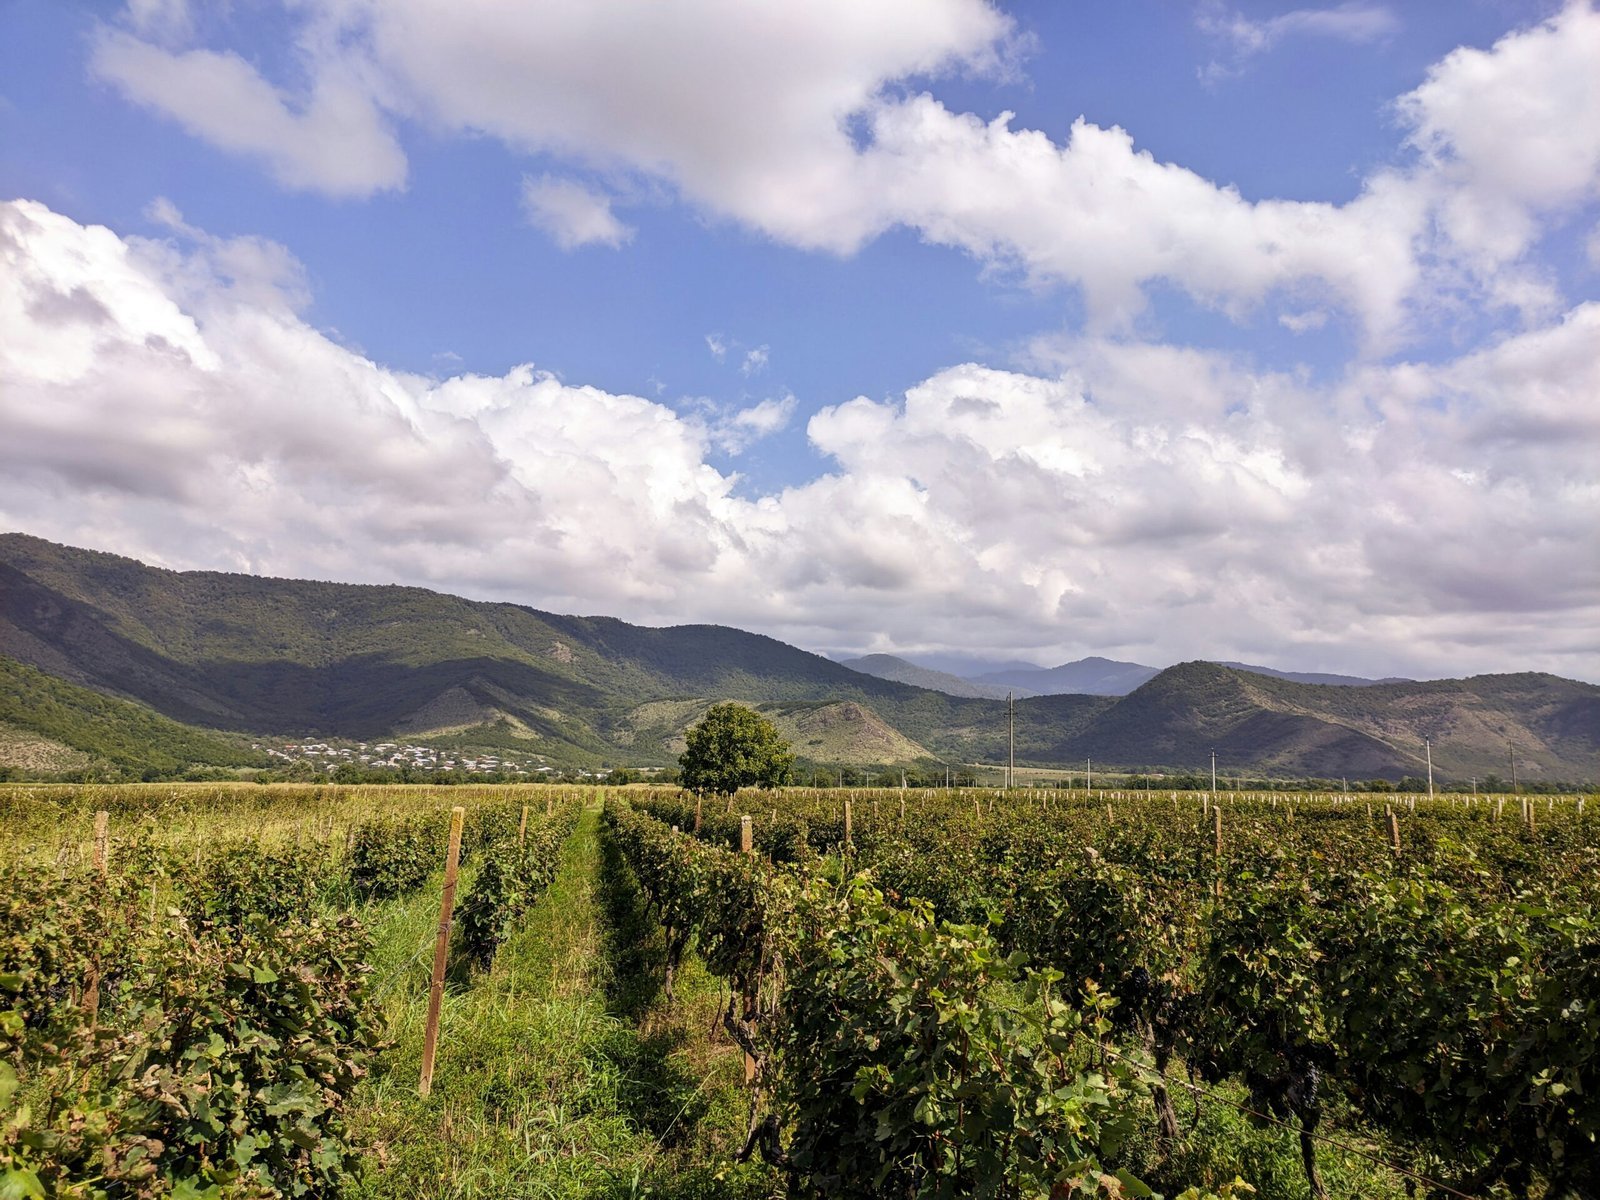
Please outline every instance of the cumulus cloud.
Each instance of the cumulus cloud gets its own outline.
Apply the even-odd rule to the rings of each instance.
[[[609,197],[575,180],[545,174],[537,179],[524,177],[522,195],[524,211],[531,224],[549,234],[563,250],[571,250],[582,246],[596,244],[617,248],[630,241],[635,231],[620,221],[612,211]]]
[[[797,407],[786,393],[717,422],[519,367],[503,375],[430,378],[386,368],[338,344],[305,322],[303,280],[271,242],[208,237],[163,207],[172,238],[148,241],[77,223],[34,202],[0,205],[0,526],[181,566],[428,585],[475,595],[650,621],[726,621],[809,645],[970,647],[1062,658],[1097,650],[1159,662],[1204,655],[1400,674],[1539,668],[1592,677],[1600,611],[1600,562],[1593,554],[1600,430],[1600,304],[1588,304],[1453,362],[1360,366],[1324,387],[1214,352],[1089,336],[1037,347],[1033,373],[967,364],[944,369],[892,398],[857,397],[814,413],[805,433],[830,467],[817,479],[751,496],[707,459],[785,427]]]
[[[667,185],[688,203],[797,247],[846,255],[895,226],[1019,273],[1033,285],[1080,288],[1096,329],[1126,332],[1144,307],[1151,285],[1170,285],[1240,321],[1273,304],[1295,313],[1313,306],[1347,314],[1377,352],[1403,343],[1411,330],[1466,302],[1546,320],[1560,304],[1552,281],[1520,260],[1541,231],[1540,219],[1592,198],[1600,175],[1599,16],[1586,0],[1491,47],[1452,52],[1397,107],[1406,143],[1345,205],[1247,196],[1138,149],[1132,132],[1077,120],[1064,139],[949,109],[923,86],[940,73],[1012,70],[1016,35],[1012,21],[986,0],[819,0],[803,6],[730,6],[706,0],[644,10],[626,0],[459,6],[439,0],[306,0],[294,6],[308,86],[291,95],[234,54],[210,49],[162,50],[122,30],[103,31],[94,56],[97,73],[221,147],[261,158],[286,184],[354,195],[403,183],[405,164],[389,123],[402,117],[590,167],[627,170]],[[1220,35],[1254,53],[1294,35],[1372,40],[1394,29],[1390,9],[1356,2],[1254,22],[1211,8]],[[627,234],[604,198],[578,184],[551,182],[535,217],[568,238],[617,245]]]
[[[769,359],[769,346],[763,345],[746,351],[741,367],[741,373],[747,376],[758,374],[766,369]]]
[[[130,99],[178,121],[188,132],[227,151],[260,160],[279,183],[291,189],[316,191],[338,197],[362,197],[405,185],[407,161],[392,128],[378,107],[356,64],[331,59],[319,66],[315,83],[305,96],[292,100],[264,79],[252,65],[235,53],[196,49],[172,51],[119,30],[102,30],[94,44],[90,66],[96,77],[111,84]]]

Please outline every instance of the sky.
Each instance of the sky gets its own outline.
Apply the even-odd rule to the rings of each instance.
[[[781,5],[725,0],[0,0],[0,527],[172,566],[428,588],[649,624],[730,623],[824,653],[958,654],[1048,665],[1092,654],[1153,664],[1227,658],[1289,669],[1432,677],[1536,669],[1600,682],[1600,12],[1593,4],[1500,0],[1311,7],[1218,0],[819,0]]]

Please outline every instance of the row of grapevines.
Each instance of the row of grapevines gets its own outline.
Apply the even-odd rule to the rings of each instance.
[[[458,948],[477,968],[486,969],[518,919],[533,905],[555,877],[563,847],[577,819],[577,810],[570,807],[550,818],[536,818],[527,831],[503,830],[481,848],[479,866],[457,912],[455,925]]]
[[[1151,1194],[1130,1174],[1105,1169],[1134,1127],[1133,1106],[1145,1091],[1133,1063],[1104,1054],[1110,1002],[1087,991],[1074,1006],[1062,1001],[1059,971],[1026,969],[1020,955],[1006,955],[988,925],[939,922],[927,902],[894,903],[865,878],[771,869],[758,857],[738,855],[673,832],[664,824],[614,801],[606,811],[608,827],[666,930],[670,958],[682,953],[693,935],[710,969],[728,980],[734,997],[723,1022],[754,1063],[759,1092],[772,1106],[751,1128],[750,1144],[787,1169],[794,1194],[947,1197],[971,1195],[1127,1197]]]
[[[1174,1054],[1211,1079],[1241,1078],[1259,1110],[1300,1122],[1306,1168],[1316,1192],[1314,1136],[1327,1100],[1336,1095],[1399,1144],[1415,1169],[1471,1193],[1496,1185],[1524,1195],[1538,1180],[1555,1195],[1594,1193],[1600,1103],[1595,972],[1600,953],[1595,917],[1600,874],[1593,818],[1570,802],[1530,823],[1492,803],[1425,803],[1400,810],[1403,851],[1393,853],[1383,811],[1347,801],[1229,804],[1220,855],[1213,825],[1188,803],[1005,805],[996,812],[967,793],[913,802],[904,820],[894,792],[855,806],[849,856],[892,894],[926,899],[947,920],[972,921],[994,912],[1001,946],[1062,971],[1069,996],[1089,987],[1117,998],[1116,1024],[1165,1069]],[[845,853],[840,805],[804,798],[777,809],[764,797],[751,798],[757,845],[778,859],[803,828],[809,853]],[[644,801],[665,820],[687,821],[693,800],[661,794]],[[736,815],[702,813],[702,835],[715,841],[736,837]],[[1161,1132],[1176,1129],[1169,1099],[1156,1088]]]
[[[355,919],[293,902],[257,907],[242,903],[236,880],[244,873],[244,851],[232,849],[210,869],[173,875],[172,905],[151,915],[149,877],[120,872],[107,879],[11,866],[0,872],[0,1192],[17,1197],[124,1197],[331,1194],[351,1177],[357,1158],[344,1129],[344,1109],[379,1048],[379,1028],[367,993],[366,935]],[[256,891],[285,898],[306,896],[308,874],[289,858],[263,856],[253,867]]]

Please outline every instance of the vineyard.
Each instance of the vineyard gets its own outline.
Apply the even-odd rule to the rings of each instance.
[[[927,790],[742,792],[728,799],[663,789],[134,785],[0,790],[7,841],[0,869],[0,1197],[658,1195],[666,1196],[1585,1197],[1600,1195],[1600,816],[1585,799]]]

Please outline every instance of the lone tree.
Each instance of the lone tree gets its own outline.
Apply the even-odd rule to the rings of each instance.
[[[787,782],[795,758],[773,724],[754,711],[736,703],[723,703],[712,706],[702,721],[687,732],[687,748],[679,759],[683,786],[689,790],[730,795],[745,786],[775,787]]]

